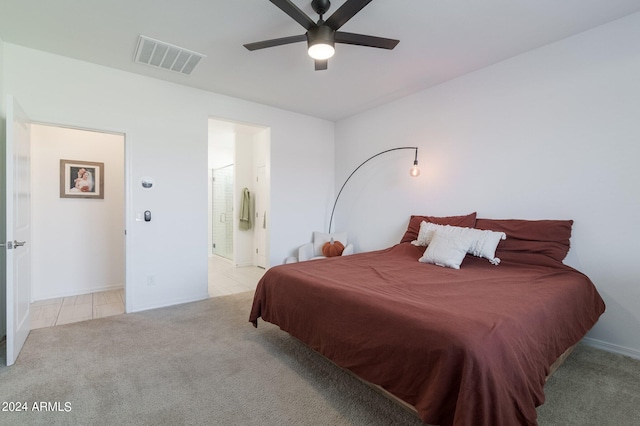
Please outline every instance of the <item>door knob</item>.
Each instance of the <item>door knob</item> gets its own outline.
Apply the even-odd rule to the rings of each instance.
[[[14,240],[13,243],[14,248],[17,247],[24,246],[26,243],[26,241],[19,242],[21,241]]]

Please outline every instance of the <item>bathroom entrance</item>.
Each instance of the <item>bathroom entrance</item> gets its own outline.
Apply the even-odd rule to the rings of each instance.
[[[270,130],[265,127],[216,119],[209,119],[209,201],[209,295],[215,296],[253,290],[268,263],[269,229],[270,216],[269,183],[270,169],[269,160]]]

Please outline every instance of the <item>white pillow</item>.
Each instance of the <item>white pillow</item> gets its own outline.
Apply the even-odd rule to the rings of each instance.
[[[495,252],[500,240],[506,239],[506,234],[503,232],[498,232],[487,230],[471,229],[474,240],[471,247],[468,252],[474,256],[488,259],[491,264],[496,265],[500,264],[500,259],[495,256]]]
[[[335,233],[325,233],[315,231],[317,232],[313,232],[313,242],[314,252],[315,256],[323,256],[322,249],[323,245],[331,240],[332,237],[334,241],[339,241],[346,247],[348,243],[347,240],[347,232]]]
[[[418,239],[411,243],[418,246],[428,246],[436,230],[441,230],[455,234],[466,235],[472,237],[472,244],[468,252],[474,256],[488,259],[490,263],[496,265],[500,263],[500,259],[495,256],[495,251],[500,241],[506,239],[506,234],[503,232],[496,232],[494,231],[435,224],[423,221],[420,226],[420,230],[418,235]]]
[[[459,233],[453,233],[446,230],[437,229],[431,237],[430,242],[419,262],[434,264],[440,266],[456,269],[460,269],[460,265],[471,246],[473,242],[472,237]]]
[[[418,246],[428,246],[431,239],[437,228],[444,228],[444,226],[424,221],[421,221],[420,227],[417,240],[412,241],[412,244]]]

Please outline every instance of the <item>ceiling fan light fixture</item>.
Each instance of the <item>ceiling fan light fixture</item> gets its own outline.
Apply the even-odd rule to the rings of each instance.
[[[373,0],[344,0],[341,6],[325,21],[323,17],[331,7],[331,0],[311,0],[312,9],[320,16],[316,23],[291,0],[269,0],[278,8],[307,30],[305,34],[283,37],[245,44],[244,47],[250,51],[295,43],[307,40],[309,56],[315,60],[314,67],[316,71],[327,70],[328,60],[335,54],[335,43],[347,44],[391,50],[398,44],[400,40],[338,31],[338,30]]]
[[[330,58],[334,55],[335,51],[334,47],[329,44],[320,43],[309,46],[308,51],[309,56],[314,59],[319,60],[325,60]]]
[[[308,46],[308,53],[311,58],[318,60],[325,60],[330,58],[335,54],[334,41],[334,30],[327,26],[320,25],[309,30],[307,34]]]

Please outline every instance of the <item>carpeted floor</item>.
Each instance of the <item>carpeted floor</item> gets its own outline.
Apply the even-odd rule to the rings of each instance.
[[[257,330],[247,322],[252,292],[133,314],[128,314],[32,331],[15,366],[0,369],[0,424],[85,425],[120,424],[147,425],[420,425],[418,418],[364,385],[274,326],[261,322]],[[640,362],[580,345],[546,385],[547,401],[539,410],[539,425],[638,425],[640,417]],[[6,412],[4,402],[27,402],[28,412]],[[48,403],[48,411],[33,411],[33,403]]]

